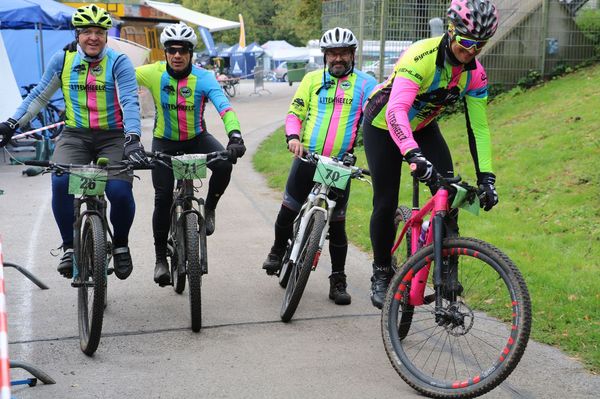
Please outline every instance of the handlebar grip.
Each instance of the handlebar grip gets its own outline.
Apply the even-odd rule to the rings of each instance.
[[[371,176],[371,174],[369,170],[367,169],[361,169],[363,175]]]
[[[47,167],[50,166],[50,162],[49,161],[33,160],[26,160],[28,161],[23,161],[23,164],[31,166]]]

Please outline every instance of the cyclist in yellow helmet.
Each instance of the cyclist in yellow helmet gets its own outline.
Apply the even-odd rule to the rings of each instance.
[[[133,65],[127,56],[107,47],[108,29],[112,28],[112,19],[106,10],[93,4],[77,8],[71,19],[75,30],[77,39],[52,57],[40,82],[23,101],[11,118],[0,124],[0,147],[7,144],[17,129],[31,120],[48,101],[56,90],[61,89],[65,100],[66,127],[59,137],[53,156],[53,162],[60,163],[86,164],[100,157],[108,158],[111,163],[121,161],[125,155],[129,160],[138,163],[147,162],[140,140],[141,128],[137,87]],[[128,245],[129,231],[134,218],[135,206],[132,190],[132,177],[125,174],[110,174],[106,187],[106,195],[111,204],[110,218],[114,229],[113,248],[115,275],[124,280],[130,275],[133,267]],[[54,216],[60,231],[64,253],[58,267],[60,274],[68,278],[72,278],[73,238],[73,224],[74,220],[73,195],[68,195],[68,175],[52,175],[52,205]]]

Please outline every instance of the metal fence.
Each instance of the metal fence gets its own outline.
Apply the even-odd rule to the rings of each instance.
[[[536,70],[546,77],[562,66],[574,66],[598,56],[600,31],[584,32],[577,22],[583,12],[600,12],[600,0],[495,0],[501,20],[497,33],[479,55],[479,59],[485,67],[491,84],[514,85],[531,70]],[[425,38],[443,34],[447,26],[446,13],[450,0],[325,0],[322,4],[322,24],[324,30],[337,26],[350,27],[362,42],[357,54],[357,64],[359,68],[373,74],[381,80],[391,72],[394,63],[402,52],[410,43]]]

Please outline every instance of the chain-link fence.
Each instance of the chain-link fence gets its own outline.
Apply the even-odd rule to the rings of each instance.
[[[485,67],[491,84],[514,85],[531,70],[536,70],[546,77],[558,68],[577,65],[598,55],[600,44],[600,0],[495,0],[501,20],[497,33],[479,55],[479,59]],[[360,69],[373,74],[381,80],[390,74],[394,64],[402,52],[410,43],[424,38],[443,34],[447,26],[446,13],[450,0],[325,0],[322,4],[322,21],[324,30],[337,26],[350,27],[362,42],[357,55],[357,64]],[[596,22],[582,26],[581,19],[592,14],[591,20]]]

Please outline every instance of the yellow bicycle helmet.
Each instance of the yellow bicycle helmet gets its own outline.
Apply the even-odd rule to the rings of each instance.
[[[112,20],[108,12],[103,8],[99,7],[94,4],[89,5],[78,8],[72,17],[72,24],[77,29],[91,27],[98,27],[107,30],[112,27]]]

